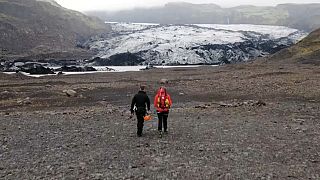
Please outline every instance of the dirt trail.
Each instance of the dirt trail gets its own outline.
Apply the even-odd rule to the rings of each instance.
[[[110,73],[70,76],[57,76],[37,78],[0,75],[0,179],[59,179],[63,178],[96,179],[237,179],[320,179],[320,173],[320,133],[319,129],[320,125],[320,75],[317,66],[283,66],[256,64],[245,64],[220,67],[182,68],[176,69],[161,69],[142,72]],[[169,116],[169,134],[160,139],[157,135],[155,120],[146,124],[143,137],[136,137],[136,122],[129,119],[129,104],[140,83],[148,84],[148,92],[152,98],[158,86],[160,78],[166,78],[170,81],[167,87],[175,103]],[[63,91],[67,89],[72,89],[77,92],[76,97],[67,97]]]

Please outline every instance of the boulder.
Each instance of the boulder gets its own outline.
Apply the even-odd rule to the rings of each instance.
[[[160,82],[160,84],[168,84],[169,82],[169,80],[167,79],[161,79]]]
[[[104,71],[117,71],[115,69],[106,67],[106,70]]]
[[[28,97],[22,100],[18,100],[17,103],[20,105],[28,105],[32,104],[31,99],[30,101],[30,97]]]
[[[267,104],[267,103],[261,100],[260,100],[255,104],[258,106],[266,106]]]
[[[83,71],[98,71],[94,68],[89,66],[85,66],[83,69],[85,70]]]
[[[147,70],[156,69],[156,67],[152,65],[147,65],[146,68],[139,69],[142,70]]]
[[[77,96],[77,92],[73,90],[64,90],[63,93],[65,93],[66,96],[71,97],[76,97]]]
[[[2,91],[4,92],[0,92],[0,99],[7,99],[11,98],[15,96],[15,93],[7,91]]]
[[[21,66],[19,70],[23,72],[24,72],[35,75],[38,74],[54,74],[54,71],[52,69],[45,67],[40,64],[34,63],[30,64],[28,64]]]

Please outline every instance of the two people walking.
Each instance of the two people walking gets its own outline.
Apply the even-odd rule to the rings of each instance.
[[[144,116],[151,113],[150,112],[150,100],[146,92],[145,86],[141,84],[139,92],[133,97],[130,110],[132,115],[135,113],[137,118],[137,134],[139,138],[140,136],[141,138],[143,129],[144,123]],[[169,113],[169,110],[172,105],[172,100],[165,87],[160,87],[155,96],[154,101],[154,106],[156,109],[158,117],[158,129],[160,137],[162,137],[162,128],[166,134],[168,132],[167,121]]]

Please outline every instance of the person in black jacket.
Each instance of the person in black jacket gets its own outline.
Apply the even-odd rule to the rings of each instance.
[[[132,115],[133,115],[135,111],[137,118],[137,134],[139,138],[140,136],[141,138],[143,129],[144,123],[144,117],[147,113],[147,110],[150,111],[150,100],[146,93],[144,84],[140,86],[140,91],[133,97],[130,110]]]

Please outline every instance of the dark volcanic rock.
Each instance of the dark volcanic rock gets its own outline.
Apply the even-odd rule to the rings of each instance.
[[[86,66],[85,67],[69,66],[62,66],[62,67],[55,70],[56,71],[71,72],[80,72],[93,71],[97,71],[95,68]]]
[[[51,69],[43,66],[39,64],[33,63],[35,64],[27,64],[21,67],[20,67],[19,71],[20,71],[32,74],[54,74],[54,71]]]
[[[131,66],[138,65],[144,62],[145,60],[141,58],[138,54],[127,52],[128,53],[123,53],[117,54],[112,56],[107,59],[97,57],[93,59],[95,65],[100,66]]]

